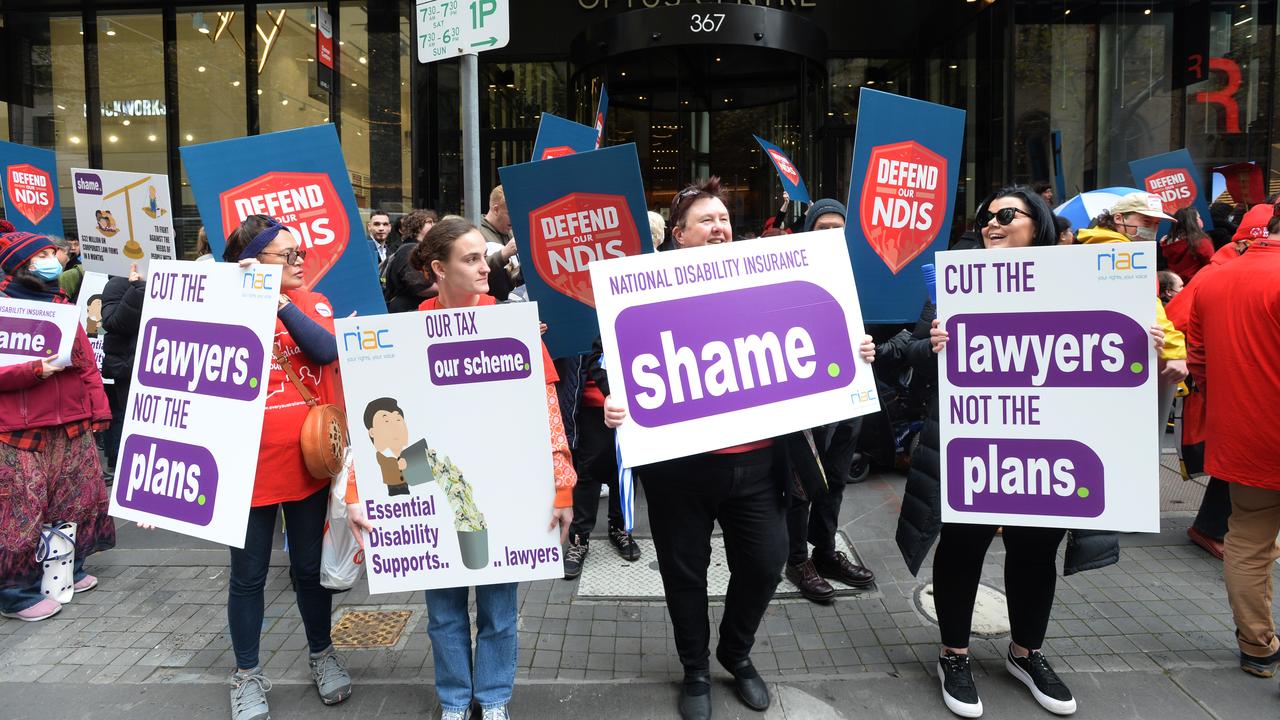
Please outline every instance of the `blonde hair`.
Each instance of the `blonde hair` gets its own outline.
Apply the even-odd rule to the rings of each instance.
[[[498,185],[493,188],[489,197],[489,205],[490,209],[497,207],[505,207],[506,205],[505,193],[502,186]]]
[[[664,219],[659,213],[649,210],[648,215],[649,226],[652,242],[655,249],[661,245],[665,239],[666,224]]]

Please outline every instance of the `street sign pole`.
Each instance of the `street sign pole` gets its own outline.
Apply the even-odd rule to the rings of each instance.
[[[480,196],[479,107],[479,99],[478,56],[472,52],[462,55],[460,76],[462,115],[462,141],[465,217],[478,226],[482,215]]]

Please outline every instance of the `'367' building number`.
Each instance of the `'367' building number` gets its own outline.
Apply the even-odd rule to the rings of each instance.
[[[691,32],[698,33],[710,33],[719,31],[726,16],[726,13],[711,13],[703,14],[693,13],[690,19],[691,23],[690,28]]]

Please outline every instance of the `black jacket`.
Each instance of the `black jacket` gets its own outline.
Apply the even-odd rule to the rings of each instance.
[[[417,246],[417,242],[409,242],[401,245],[386,263],[384,273],[384,298],[391,313],[416,311],[419,305],[425,300],[437,295],[438,291],[434,283],[427,280],[423,272],[412,267],[410,257]]]
[[[146,286],[145,280],[131,281],[126,277],[115,276],[109,279],[102,293],[102,325],[106,332],[103,342],[104,359],[102,365],[102,376],[128,382],[131,378]]]

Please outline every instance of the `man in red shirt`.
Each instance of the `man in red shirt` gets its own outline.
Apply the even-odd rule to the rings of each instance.
[[[1250,213],[1269,207],[1272,215],[1265,227],[1255,227],[1248,251],[1201,280],[1190,311],[1188,336],[1200,339],[1191,348],[1189,367],[1194,377],[1208,389],[1205,429],[1206,451],[1205,469],[1212,475],[1230,482],[1231,512],[1225,543],[1224,576],[1233,615],[1243,671],[1263,677],[1273,677],[1280,662],[1280,646],[1271,609],[1273,564],[1280,554],[1276,539],[1280,531],[1280,455],[1274,452],[1273,426],[1280,403],[1280,366],[1271,361],[1280,351],[1280,286],[1274,279],[1280,276],[1280,219],[1273,206],[1257,206]]]

